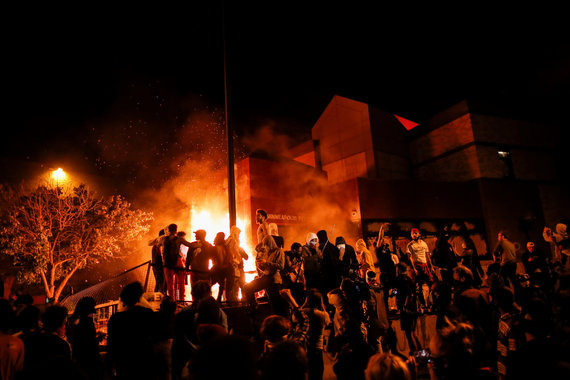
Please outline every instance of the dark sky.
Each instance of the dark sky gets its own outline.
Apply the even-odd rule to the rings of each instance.
[[[495,8],[400,9],[321,4],[310,6],[285,2],[239,4],[226,7],[231,120],[238,136],[250,134],[259,127],[269,124],[278,132],[304,137],[334,94],[350,97],[419,122],[465,98],[494,102],[528,117],[562,121],[569,100],[570,58],[567,36],[556,21],[557,9],[531,9],[523,14]],[[135,131],[143,138],[161,140],[161,135],[173,135],[191,112],[207,112],[220,122],[224,103],[222,10],[219,1],[204,5],[152,5],[145,8],[25,9],[6,13],[3,53],[4,130],[15,137],[2,139],[2,156],[38,161],[77,153],[87,168],[95,167],[104,175],[125,175],[124,171],[108,172],[114,158],[102,158],[101,135],[105,134],[108,143],[110,130]]]

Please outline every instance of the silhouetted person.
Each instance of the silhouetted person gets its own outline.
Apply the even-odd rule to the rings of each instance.
[[[443,281],[451,285],[453,281],[453,270],[457,265],[457,258],[453,248],[449,241],[451,234],[450,236],[449,226],[445,225],[437,240],[433,258],[435,263],[440,269],[440,273]]]
[[[473,328],[474,340],[473,346],[474,356],[478,363],[485,363],[485,365],[493,365],[495,361],[493,354],[495,345],[495,339],[496,325],[493,319],[493,314],[489,302],[487,293],[473,286],[473,274],[468,268],[462,265],[458,265],[454,270],[454,280],[459,284],[454,296],[452,305],[460,314],[455,318],[461,321],[470,323]]]
[[[40,329],[40,317],[41,313],[39,307],[32,305],[25,308],[20,312],[16,318],[16,322],[18,331],[15,335],[19,337],[23,340],[30,336],[34,334],[39,333]]]
[[[191,269],[190,277],[192,286],[199,281],[210,281],[209,261],[212,257],[213,247],[210,243],[206,241],[206,230],[200,229],[194,232],[196,240],[192,243],[188,250],[185,265],[186,270]]]
[[[306,243],[302,248],[302,256],[304,263],[304,270],[306,285],[306,289],[315,288],[322,292],[324,289],[323,284],[322,261],[323,257],[321,252],[318,247],[319,240],[315,233],[308,233],[306,239]]]
[[[476,358],[476,354],[473,349],[475,337],[473,326],[467,323],[453,323],[437,331],[436,335],[432,337],[430,344],[430,348],[432,359],[432,364],[428,367],[430,371],[430,379],[437,380],[453,380],[457,379],[476,380],[491,379],[496,380],[496,377],[489,368],[479,367]]]
[[[180,249],[181,244],[191,248],[191,244],[182,237],[177,235],[178,229],[177,224],[169,224],[168,229],[169,235],[164,237],[161,241],[162,253],[164,259],[164,263],[168,295],[175,300],[185,300],[185,266]],[[178,297],[176,294],[175,285],[178,291]]]
[[[475,244],[469,235],[466,230],[463,234],[463,241],[464,239],[463,247],[462,264],[471,270],[473,275],[473,286],[479,288],[482,284],[482,279],[484,276],[484,272],[480,262],[479,256]]]
[[[398,274],[395,280],[394,286],[397,290],[396,296],[398,308],[400,311],[400,323],[401,329],[405,334],[408,341],[408,345],[411,353],[420,349],[421,349],[421,345],[415,333],[418,315],[417,304],[417,299],[415,291],[416,288],[414,283],[409,274],[409,269],[407,265],[401,262],[397,265]]]
[[[68,311],[64,306],[58,305],[53,305],[48,307],[42,316],[43,328],[41,333],[30,336],[25,342],[25,371],[29,376],[40,367],[49,366],[52,361],[58,359],[71,362],[71,348],[66,339],[66,323]]]
[[[172,376],[172,349],[174,334],[175,317],[177,305],[176,302],[169,297],[165,297],[161,302],[159,310],[156,314],[156,339],[154,345],[154,350],[156,358],[153,364],[156,368],[157,375],[157,379],[162,380],[170,380]]]
[[[316,233],[319,240],[319,249],[323,254],[322,264],[324,287],[325,293],[340,286],[341,281],[342,265],[340,259],[340,253],[338,248],[333,243],[329,241],[326,230],[321,230]]]
[[[226,240],[226,246],[230,253],[232,269],[230,273],[230,277],[227,281],[233,282],[230,292],[226,289],[227,298],[232,304],[238,301],[239,288],[242,292],[242,298],[245,293],[245,281],[244,260],[248,260],[249,256],[240,245],[240,236],[241,230],[236,226],[231,226],[230,231],[230,235]]]
[[[247,338],[230,335],[226,335],[213,339],[199,348],[195,356],[186,369],[184,379],[201,380],[254,380],[258,379],[257,372],[256,358],[252,344]]]
[[[69,319],[67,326],[67,336],[72,348],[72,356],[74,360],[89,379],[100,379],[102,375],[102,370],[101,359],[99,353],[99,343],[93,319],[93,315],[96,303],[92,297],[84,297],[79,300],[72,315]]]
[[[516,261],[516,249],[513,243],[509,240],[507,235],[503,231],[499,231],[497,239],[497,244],[494,250],[495,253],[500,253],[501,257],[500,268],[500,272],[504,279],[506,284],[510,284],[511,287],[514,286],[517,266]]]
[[[206,343],[217,337],[225,335],[228,333],[228,325],[227,316],[221,308],[219,303],[212,297],[206,297],[198,302],[196,310],[196,333],[199,344],[201,345]]]
[[[111,376],[115,376],[119,379],[151,379],[156,376],[155,369],[150,363],[154,363],[153,350],[153,345],[156,333],[155,329],[156,317],[154,312],[150,309],[137,304],[140,300],[143,293],[142,285],[138,282],[133,282],[126,286],[120,294],[120,299],[126,309],[112,315],[108,323],[107,356]]]
[[[378,353],[370,357],[365,373],[366,380],[412,380],[412,375],[407,363],[400,357],[391,353]]]
[[[354,247],[346,243],[344,237],[338,236],[335,240],[335,245],[339,251],[339,259],[342,264],[341,274],[345,277],[350,277],[351,273],[355,273],[358,269],[359,265],[356,255]]]
[[[12,335],[15,322],[15,314],[8,300],[0,299],[0,379],[12,380],[16,374],[22,370],[24,365],[24,342],[19,338]]]
[[[204,299],[211,298],[211,287],[208,281],[201,280],[192,285],[192,304],[182,309],[175,315],[174,330],[174,336],[172,348],[172,361],[173,375],[174,379],[178,379],[182,376],[182,371],[187,362],[194,356],[199,346],[196,318],[197,312],[197,307],[200,301]]]
[[[213,259],[213,266],[211,270],[212,276],[212,284],[219,283],[219,289],[217,299],[218,303],[222,301],[222,296],[225,292],[225,299],[228,300],[228,295],[234,292],[233,288],[235,284],[234,278],[233,259],[230,251],[226,243],[224,232],[218,232],[214,240]]]
[[[307,294],[304,304],[301,306],[301,310],[306,314],[309,320],[309,326],[307,348],[307,357],[309,364],[309,380],[322,380],[324,369],[323,353],[324,345],[324,329],[330,322],[330,318],[325,308],[322,296],[317,289],[310,289]]]
[[[154,292],[160,292],[166,294],[167,290],[166,283],[164,267],[164,260],[159,244],[159,240],[154,240],[153,243],[151,253],[151,264],[153,272],[155,279],[155,285]],[[162,237],[165,233],[164,228],[158,232],[158,238]]]
[[[360,302],[360,293],[355,282],[345,278],[339,288],[334,289],[328,293],[329,302],[335,309],[333,320],[335,338],[334,336],[337,355],[337,361],[333,366],[333,370],[338,379],[364,379],[364,373],[369,357],[374,353],[374,348],[370,345],[366,343],[364,333],[361,328],[362,327],[363,317]]]
[[[308,369],[308,361],[305,352],[300,345],[293,341],[284,341],[275,345],[271,352],[268,352],[261,364],[261,380],[306,380]]]

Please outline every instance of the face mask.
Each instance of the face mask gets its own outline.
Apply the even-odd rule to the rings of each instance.
[[[316,241],[313,240],[309,242],[309,246],[314,247],[316,245]]]
[[[340,249],[344,249],[345,248],[345,244],[340,244],[336,246],[338,247],[336,248]]]

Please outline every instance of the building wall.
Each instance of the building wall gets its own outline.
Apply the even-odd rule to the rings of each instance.
[[[370,113],[371,126],[374,154],[374,159],[376,170],[376,176],[367,178],[375,178],[387,180],[400,179],[410,179],[411,176],[408,138],[409,136],[408,131],[396,117],[392,114],[370,107],[369,111]]]
[[[492,249],[495,245],[498,232],[505,229],[511,240],[523,249],[529,239],[534,241],[541,249],[548,249],[542,238],[542,230],[544,223],[540,194],[536,184],[524,181],[506,181],[494,179],[482,179],[478,181],[480,194],[480,202],[486,223],[487,236],[489,237],[489,245]]]
[[[367,104],[341,97],[336,95],[331,101],[312,129],[312,138],[319,141],[320,152],[318,152],[323,168],[338,161],[364,152],[366,166],[366,176],[375,178],[374,154],[372,144],[372,139],[368,106]],[[329,172],[330,178],[343,178],[345,174],[341,166],[329,166],[329,170],[339,169],[340,173]]]
[[[432,130],[410,142],[410,155],[413,166],[414,177],[421,180],[464,181],[479,178],[510,178],[537,181],[553,181],[557,179],[555,154],[554,150],[556,142],[550,134],[550,126],[493,116],[467,113],[443,125]],[[499,151],[509,152],[507,159],[501,159]]]
[[[570,222],[570,186],[566,185],[543,184],[538,186],[540,196],[541,204],[544,216],[545,224],[553,229],[557,223],[565,220]]]
[[[412,178],[410,163],[408,158],[380,151],[374,150],[375,162],[377,173],[377,178],[387,180],[403,180]]]
[[[493,178],[502,179],[509,176],[509,169],[507,164],[498,157],[498,148],[494,146],[479,145],[476,149],[477,153],[478,165],[480,169],[478,178]]]
[[[413,219],[417,218],[430,219],[480,218],[483,216],[480,206],[478,188],[475,182],[460,183],[456,182],[434,182],[410,180],[402,181],[390,180],[392,181],[379,180],[357,179],[362,219]]]
[[[552,181],[557,179],[554,150],[555,151],[557,140],[553,125],[541,124],[495,116],[474,113],[471,116],[474,136],[477,144],[482,177],[487,178],[505,178],[507,169],[504,163],[498,156],[498,150],[510,152],[510,159],[512,163],[512,174],[515,179],[538,181]]]
[[[367,177],[367,171],[366,154],[362,152],[356,154],[336,161],[323,166],[323,170],[327,173],[329,183],[334,184],[358,177]]]
[[[470,115],[466,114],[430,132],[425,135],[421,136],[410,142],[410,154],[411,160],[414,165],[418,165],[438,157],[448,152],[456,149],[475,141],[471,123]]]
[[[472,113],[471,118],[475,140],[476,142],[491,143],[499,145],[542,148],[552,148],[556,146],[556,142],[557,137],[554,131],[554,126],[518,120],[502,117]]]
[[[430,161],[418,166],[413,169],[414,176],[417,180],[426,181],[467,181],[481,177],[480,164],[478,154],[478,147],[471,145],[450,154],[441,156],[437,159]]]
[[[557,180],[558,175],[556,171],[556,163],[554,151],[537,151],[512,148],[514,149],[510,149],[513,165],[515,178],[523,180],[544,181],[553,181]]]

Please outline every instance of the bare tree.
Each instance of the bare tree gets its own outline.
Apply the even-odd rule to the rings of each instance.
[[[80,269],[91,263],[126,254],[126,244],[137,240],[150,229],[148,224],[152,219],[152,213],[131,209],[131,205],[122,196],[114,196],[107,198],[97,197],[82,184],[65,193],[61,187],[40,186],[30,192],[19,190],[2,189],[0,244],[0,253],[12,256],[14,264],[22,266],[23,270],[19,272],[20,279],[30,283],[42,282],[47,297],[54,302],[58,301],[62,291],[72,276]]]

